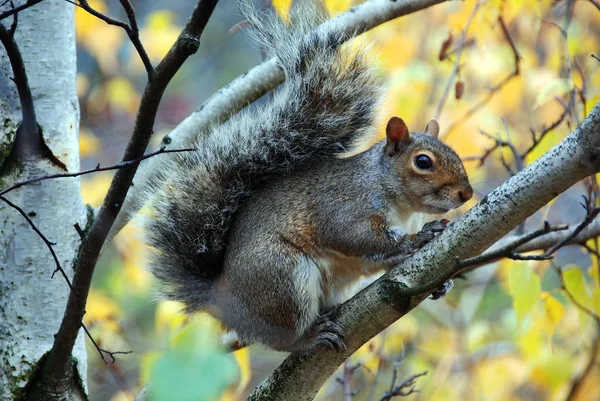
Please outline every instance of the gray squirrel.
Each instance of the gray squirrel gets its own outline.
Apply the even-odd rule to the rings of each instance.
[[[341,45],[355,35],[316,26],[326,18],[317,6],[296,0],[289,13],[289,25],[273,14],[258,15],[248,3],[242,3],[243,12],[258,42],[270,56],[276,56],[287,78],[270,100],[234,115],[222,125],[213,126],[189,145],[199,150],[172,155],[149,191],[150,216],[144,222],[145,237],[152,249],[151,270],[160,281],[162,294],[185,305],[186,312],[206,311],[219,319],[231,333],[224,339],[232,349],[258,342],[279,351],[306,352],[322,346],[345,350],[342,330],[329,317],[326,311],[347,299],[359,278],[391,269],[445,228],[448,220],[432,221],[416,234],[409,233],[407,222],[414,213],[442,214],[469,201],[473,192],[459,156],[437,139],[439,124],[432,119],[422,133],[411,133],[402,119],[393,116],[387,124],[386,139],[359,155],[343,158],[339,155],[353,148],[358,141],[375,133],[375,118],[383,95],[380,73],[369,63],[366,49]]]

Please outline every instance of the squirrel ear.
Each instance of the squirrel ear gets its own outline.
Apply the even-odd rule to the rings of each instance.
[[[438,121],[435,119],[431,119],[427,124],[424,130],[424,134],[431,136],[437,139],[439,134],[440,129]]]
[[[408,129],[405,123],[401,118],[397,117],[392,117],[388,122],[386,129],[387,142],[385,148],[385,154],[391,157],[395,155],[401,151],[402,145],[410,140],[410,134]]]

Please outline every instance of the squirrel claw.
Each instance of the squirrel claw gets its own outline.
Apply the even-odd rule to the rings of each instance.
[[[426,231],[435,233],[444,231],[447,227],[450,222],[448,219],[439,219],[441,220],[436,220],[425,223],[421,231]]]
[[[345,352],[347,348],[344,341],[344,333],[341,327],[330,319],[329,315],[321,315],[315,322],[309,331],[302,339],[302,343],[311,343],[309,348],[321,348],[321,347],[333,349],[339,351]]]
[[[430,241],[435,238],[436,234],[441,232],[445,230],[450,220],[444,219],[428,222],[423,226],[422,230],[415,234],[413,238],[413,253],[422,247]]]

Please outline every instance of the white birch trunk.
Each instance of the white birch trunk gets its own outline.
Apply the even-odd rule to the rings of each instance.
[[[51,347],[63,316],[69,289],[60,272],[51,277],[56,266],[47,246],[18,212],[0,200],[0,399],[13,399],[16,393],[28,380],[34,366]],[[56,158],[66,165],[69,172],[79,171],[78,131],[79,125],[79,109],[76,91],[76,58],[73,5],[61,0],[47,0],[19,14],[15,38],[23,57],[38,120],[46,143]],[[49,240],[56,243],[54,249],[64,270],[71,278],[73,262],[80,242],[73,224],[77,222],[82,228],[86,226],[86,210],[81,198],[79,179],[63,178],[25,186],[6,195],[7,199],[21,207]],[[0,145],[2,149],[1,160],[5,157],[17,127],[21,120],[21,106],[14,83],[10,79],[13,73],[4,48],[0,45]],[[0,190],[14,183],[47,174],[64,172],[44,159],[21,162],[19,171],[3,172],[0,176]],[[85,384],[87,358],[81,333],[73,354],[78,363],[79,375]],[[12,21],[10,17],[1,22],[8,27]]]

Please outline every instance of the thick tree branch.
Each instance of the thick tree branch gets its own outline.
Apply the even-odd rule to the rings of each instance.
[[[236,79],[213,95],[202,105],[182,122],[164,139],[163,144],[171,148],[185,146],[189,138],[197,135],[211,125],[222,122],[284,81],[285,76],[274,57],[262,63]],[[425,9],[448,0],[368,0],[363,3],[336,17],[324,23],[327,27],[336,26],[342,31],[362,33],[393,19]],[[136,211],[139,205],[137,188],[144,188],[146,183],[154,181],[154,174],[160,170],[160,166],[164,158],[156,158],[147,163],[137,172],[135,180],[136,186],[131,190],[126,199],[122,210],[108,239],[114,237]]]
[[[374,336],[418,305],[435,289],[440,280],[452,276],[457,260],[463,260],[479,254],[552,199],[588,175],[600,172],[600,102],[581,125],[558,145],[496,189],[450,226],[439,236],[415,254],[334,311],[334,319],[345,331],[348,351],[344,353],[326,350],[304,357],[290,355],[275,372],[252,393],[250,400],[279,400],[283,399],[310,400],[326,380],[346,358]]]
[[[104,201],[80,249],[78,261],[72,283],[73,289],[70,293],[65,314],[58,332],[46,367],[48,374],[44,376],[43,388],[52,389],[62,384],[71,366],[71,354],[85,311],[85,306],[94,269],[102,246],[126,195],[139,163],[117,170]],[[216,0],[199,0],[188,22],[169,52],[154,71],[153,81],[147,83],[139,108],[133,133],[124,155],[123,162],[134,160],[142,157],[151,136],[158,107],[167,85],[186,59],[197,51],[201,34],[216,4]]]
[[[20,125],[16,132],[13,145],[11,152],[12,156],[20,160],[27,158],[38,158],[42,156],[44,147],[43,141],[37,121],[33,100],[22,56],[14,39],[13,28],[9,31],[0,22],[0,40],[5,49],[13,71],[13,82],[15,83],[21,104],[22,120]]]

